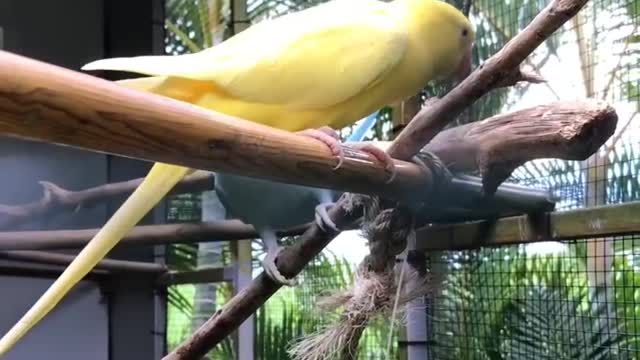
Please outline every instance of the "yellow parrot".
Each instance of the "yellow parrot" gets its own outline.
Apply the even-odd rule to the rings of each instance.
[[[415,94],[430,80],[467,76],[471,65],[471,51],[475,35],[468,19],[450,4],[436,0],[396,0],[392,2],[373,0],[334,0],[315,7],[256,24],[220,44],[197,53],[177,56],[146,56],[100,60],[83,66],[84,70],[118,70],[142,74],[150,77],[120,81],[120,84],[187,102],[208,109],[316,138],[329,146],[333,154],[342,156],[341,146],[329,129],[339,129],[362,118],[388,104],[403,100]],[[5,353],[55,306],[73,286],[85,276],[130,230],[149,211],[191,170],[185,167],[156,163],[143,182],[46,292],[0,341],[0,356]],[[369,152],[387,165],[393,164],[387,154],[375,146],[362,145],[361,149]]]

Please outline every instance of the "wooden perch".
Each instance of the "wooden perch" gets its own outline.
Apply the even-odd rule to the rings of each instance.
[[[509,42],[506,46],[439,101],[421,111],[401,133],[387,152],[394,158],[408,160],[430,141],[449,123],[468,106],[497,86],[505,86],[504,79],[516,80],[522,77],[511,74],[520,74],[519,65],[535,48],[573,16],[586,4],[586,0],[553,0],[527,27]],[[164,358],[164,360],[184,360],[199,359],[232,332],[265,302],[280,286],[267,277],[263,272],[247,287],[235,296],[209,319],[191,336]],[[317,225],[313,225],[299,239],[295,244],[284,249],[277,258],[278,271],[288,276],[296,276],[337,234],[328,234],[320,230]],[[339,226],[343,226],[353,220],[354,212],[349,210],[349,204],[344,196],[329,212],[331,219]],[[499,178],[486,172],[483,176]]]
[[[583,160],[599,148],[614,131],[617,120],[616,112],[604,102],[594,101],[561,101],[496,116],[485,120],[446,130],[439,134],[422,150],[436,154],[454,172],[473,172],[478,171],[482,174],[508,174],[518,165],[536,158],[557,158],[569,160]],[[137,226],[121,241],[120,245],[150,245],[247,239],[259,237],[253,227],[236,220],[199,223]],[[15,221],[25,220],[24,215],[34,216],[52,213],[59,205],[65,209],[72,209],[82,204],[90,204],[126,194],[139,184],[140,179],[104,185],[76,192],[60,190],[55,197],[64,201],[46,202],[42,200],[37,203],[14,206],[12,214],[22,214],[17,217],[4,217]],[[0,232],[0,250],[42,250],[83,247],[100,229],[80,230]],[[424,216],[428,219],[445,219],[451,207],[471,207],[488,209],[493,204],[513,209],[518,213],[527,212],[526,204],[507,203],[502,193],[489,197],[470,193],[469,187],[462,186],[463,180],[454,179],[451,186],[430,199],[429,206],[437,208]],[[175,192],[209,190],[213,183],[210,172],[197,172],[184,180]],[[280,232],[280,236],[301,235],[308,225]],[[535,209],[552,210],[552,203],[543,198],[541,202],[532,204]],[[487,182],[493,178],[485,176],[484,181],[492,188],[500,182]],[[505,193],[513,187],[505,185]]]
[[[603,236],[618,236],[637,233],[640,228],[640,219],[637,215],[640,211],[640,201],[626,203],[598,206],[551,213],[540,216],[531,216],[523,215],[490,220],[486,220],[444,225],[434,225],[418,229],[416,234],[417,250],[426,251],[464,250],[545,241],[556,241],[576,239],[585,239],[597,241]]]
[[[61,265],[68,266],[74,259],[76,255],[70,255],[57,253],[37,251],[0,251],[0,259],[13,260],[43,264]],[[105,270],[110,272],[129,273],[143,273],[157,275],[167,272],[167,268],[163,265],[159,264],[131,261],[107,259],[102,259],[94,269],[101,270]]]
[[[602,102],[592,101],[558,102],[496,116],[485,120],[446,130],[436,136],[423,150],[435,154],[454,172],[478,171],[482,174],[486,190],[490,193],[514,168],[533,158],[552,157],[568,159],[582,159],[596,150],[616,127],[615,111]],[[135,179],[129,181],[103,185],[79,191],[65,190],[49,182],[42,182],[45,191],[43,198],[32,203],[17,205],[0,205],[0,230],[40,217],[47,216],[59,211],[76,209],[80,206],[87,207],[103,201],[129,194],[143,179]],[[207,191],[213,188],[213,175],[205,171],[198,171],[183,180],[171,193]],[[83,239],[86,234],[78,232],[68,235],[73,239]],[[216,230],[203,228],[203,235],[216,235]],[[53,232],[51,236],[57,240],[68,236]],[[6,238],[0,234],[0,249],[6,249],[3,245]],[[596,132],[587,142],[583,138],[592,131]],[[520,151],[520,149],[532,149],[536,151]],[[461,189],[452,188],[454,194]],[[575,143],[582,147],[568,145]],[[36,239],[43,238],[37,234]]]
[[[64,189],[50,182],[44,181],[39,182],[43,188],[43,195],[41,199],[30,203],[15,205],[0,205],[0,229],[7,229],[40,218],[52,215],[59,212],[73,210],[82,207],[89,207],[101,202],[129,195],[142,182],[142,178],[122,182],[106,184],[79,191],[72,191]],[[191,192],[199,192],[213,189],[213,174],[203,171],[198,171],[186,177],[172,190],[171,194],[177,194]]]
[[[199,223],[187,223],[137,226],[120,241],[119,245],[156,245],[176,243],[191,243],[258,238],[258,234],[253,227],[238,220],[225,220]],[[81,248],[87,244],[100,229],[84,229],[78,230],[28,231],[0,232],[0,250],[36,250],[69,249]],[[278,236],[287,236],[300,235],[307,229],[309,225],[302,226],[287,230],[278,232]]]

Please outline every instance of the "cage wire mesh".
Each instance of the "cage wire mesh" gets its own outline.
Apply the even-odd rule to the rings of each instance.
[[[430,350],[432,359],[637,359],[640,348],[640,287],[639,235],[608,238],[615,250],[610,256],[603,256],[589,253],[588,248],[596,239],[589,239],[552,243],[544,243],[457,252],[444,252],[432,258],[431,266],[435,271],[442,270],[448,274],[441,293],[430,304]],[[592,270],[593,263],[611,262],[611,269]]]
[[[640,235],[630,235],[477,249],[464,251],[448,251],[431,254],[430,269],[445,274],[442,292],[429,301],[430,355],[432,359],[637,359],[640,354],[640,269],[638,262]],[[639,146],[637,113],[640,105],[638,89],[639,40],[637,34],[639,2],[596,0],[588,3],[585,9],[544,44],[525,63],[525,68],[540,72],[549,82],[541,85],[522,85],[487,96],[487,100],[472,108],[468,120],[474,121],[486,116],[560,100],[568,100],[586,97],[605,100],[615,108],[619,117],[616,133],[592,158],[585,162],[544,159],[532,161],[517,169],[509,180],[536,188],[549,190],[558,197],[557,211],[638,200]],[[548,2],[533,0],[504,1],[480,0],[472,2],[470,15],[478,30],[477,53],[483,53],[483,48],[505,43],[527,24]]]
[[[637,359],[640,347],[640,234],[596,239],[587,239],[435,253],[430,256],[428,268],[445,273],[442,291],[428,302],[430,359],[527,359],[531,358],[584,359]],[[596,0],[588,3],[581,13],[544,43],[524,64],[525,69],[538,72],[549,81],[538,85],[521,84],[513,88],[494,91],[462,114],[452,126],[483,119],[496,114],[555,101],[588,97],[605,100],[616,108],[619,118],[616,133],[588,162],[542,159],[529,162],[516,170],[509,181],[551,191],[558,199],[557,211],[639,200],[640,145],[638,123],[640,104],[640,37],[638,33],[640,0]],[[300,276],[300,286],[281,290],[256,313],[256,359],[287,359],[284,349],[293,338],[318,326],[325,315],[317,313],[315,303],[318,294],[333,289],[343,289],[349,285],[354,265],[325,251]],[[473,62],[477,66],[498,50],[529,23],[547,4],[549,0],[448,0],[459,8],[466,10],[478,33]],[[230,20],[230,1],[196,0],[167,0],[166,53],[173,54],[192,52],[211,44],[215,34],[228,28]],[[181,285],[170,289],[168,332],[169,350],[190,333],[196,316],[194,310],[195,285]],[[317,0],[249,0],[246,7],[253,23],[318,4]],[[171,197],[168,213],[168,221],[199,221],[201,197],[197,193]],[[385,359],[384,346],[389,324],[378,324],[367,331],[362,340],[360,359]],[[175,246],[173,268],[194,268],[200,255],[195,248]],[[383,109],[376,127],[367,135],[366,139],[387,139],[391,132],[391,110]],[[231,339],[210,353],[210,358],[230,359],[235,355]],[[220,306],[231,294],[222,287],[213,285],[215,298],[208,306]],[[448,86],[428,86],[422,93],[422,99],[443,94]],[[210,23],[212,5],[218,10],[214,27]],[[352,132],[350,127],[340,133],[345,136]]]

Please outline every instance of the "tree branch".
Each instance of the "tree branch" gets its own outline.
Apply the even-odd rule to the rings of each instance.
[[[259,238],[258,234],[253,227],[238,220],[222,220],[199,223],[192,223],[170,224],[137,226],[119,242],[119,246],[124,245],[128,246],[157,245],[177,243],[192,243]],[[83,247],[95,236],[100,229],[69,230],[0,232],[0,250],[40,250],[63,249],[74,249]],[[308,228],[308,224],[278,232],[278,236],[289,236],[300,235]]]
[[[6,229],[63,211],[68,211],[85,207],[89,207],[101,202],[128,195],[136,189],[143,179],[139,178],[123,182],[106,184],[79,191],[72,191],[64,189],[48,181],[39,181],[43,188],[43,198],[33,202],[19,205],[0,205],[0,229]],[[171,194],[177,194],[189,192],[199,192],[213,189],[213,174],[203,171],[198,171],[186,177],[172,190]]]
[[[452,171],[459,172],[478,170],[482,176],[485,192],[491,194],[518,167],[528,161],[538,158],[557,158],[567,160],[585,160],[605,143],[614,134],[617,123],[617,115],[612,107],[603,101],[592,100],[590,101],[561,101],[495,116],[486,120],[457,127],[446,131],[438,135],[425,147],[442,158]]]
[[[168,271],[167,267],[161,264],[121,260],[103,259],[96,265],[95,269],[129,274],[133,273],[158,275]],[[42,264],[60,265],[67,266],[74,260],[76,256],[72,255],[49,252],[35,251],[0,251],[0,259],[15,260],[24,262],[28,262]]]

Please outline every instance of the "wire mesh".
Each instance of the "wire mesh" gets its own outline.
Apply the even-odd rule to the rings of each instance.
[[[430,311],[431,325],[430,350],[433,359],[637,359],[640,354],[640,286],[640,235],[609,238],[615,251],[605,254],[592,254],[589,250],[597,239],[509,246],[498,249],[482,249],[441,253],[431,259],[431,267],[434,272],[442,271],[447,274],[440,293],[433,299]],[[607,270],[606,264],[611,264],[611,269]]]
[[[588,239],[565,242],[551,242],[433,254],[431,268],[445,274],[441,293],[432,300],[430,311],[430,349],[432,359],[639,359],[640,289],[638,260],[640,236],[634,236]],[[525,63],[525,69],[537,71],[549,81],[540,85],[523,84],[499,94],[499,98],[479,111],[474,107],[468,120],[475,121],[485,116],[559,100],[568,100],[585,97],[605,100],[615,108],[619,117],[616,133],[594,156],[584,162],[547,159],[532,161],[518,168],[509,180],[539,189],[548,189],[559,198],[557,211],[638,200],[639,146],[637,113],[640,105],[638,90],[639,39],[637,35],[639,2],[598,0],[589,3],[582,12],[542,45]],[[471,18],[478,27],[479,40],[477,49],[506,42],[527,24],[549,1],[511,1],[481,0],[471,3]]]
[[[604,100],[615,108],[619,118],[616,133],[592,158],[585,162],[565,161],[544,159],[531,162],[520,168],[513,174],[512,180],[534,187],[550,189],[561,199],[557,206],[559,210],[629,201],[638,199],[639,152],[638,123],[637,115],[640,104],[640,98],[637,91],[639,76],[637,65],[640,60],[640,44],[636,35],[638,23],[637,3],[633,2],[598,0],[587,4],[577,17],[569,22],[528,60],[548,81],[545,85],[522,85],[511,91],[503,110],[516,109],[558,100],[568,100],[585,97]],[[535,9],[525,11],[526,7],[519,6],[518,18],[526,18],[525,24],[536,13]],[[493,9],[506,7],[499,2],[488,0],[477,3]],[[508,11],[495,9],[486,13]]]

